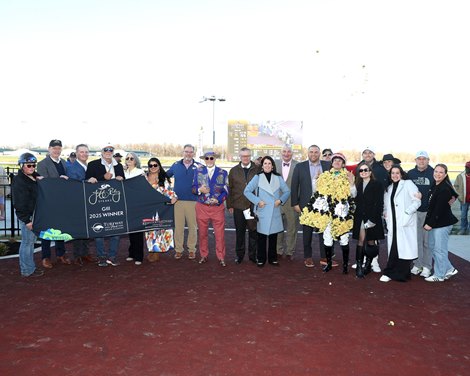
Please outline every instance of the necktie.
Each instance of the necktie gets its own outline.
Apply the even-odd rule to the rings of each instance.
[[[287,167],[291,164],[289,163],[283,163],[283,166],[287,166]]]

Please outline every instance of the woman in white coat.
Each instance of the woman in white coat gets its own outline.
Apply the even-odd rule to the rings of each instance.
[[[277,246],[277,234],[284,231],[280,206],[286,202],[290,195],[290,189],[278,172],[277,174],[274,160],[269,156],[264,156],[261,161],[262,171],[253,177],[244,190],[244,194],[250,202],[256,206],[254,211],[258,218],[257,227],[258,236],[257,253],[257,265],[262,268],[267,260],[271,265],[278,266],[276,246]],[[267,258],[266,255],[266,248],[268,242],[268,247]]]
[[[388,262],[380,281],[387,282],[391,280],[402,281],[408,281],[411,277],[411,260],[418,258],[417,227],[417,210],[421,204],[420,196],[417,186],[410,180],[406,180],[406,175],[402,168],[398,165],[394,165],[390,171],[390,175],[392,183],[387,189],[384,196],[384,216],[386,220],[388,231],[387,237],[388,245]]]

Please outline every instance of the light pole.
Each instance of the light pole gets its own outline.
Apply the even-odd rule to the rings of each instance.
[[[215,103],[217,100],[221,102],[227,101],[226,100],[226,99],[222,97],[210,96],[212,97],[203,97],[201,101],[199,103],[205,102],[207,101],[211,101],[213,105],[213,128],[213,140],[212,145],[214,149],[215,147]]]

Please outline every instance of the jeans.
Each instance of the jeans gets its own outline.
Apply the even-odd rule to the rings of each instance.
[[[51,240],[42,239],[41,242],[42,255],[42,259],[48,258],[49,260],[51,257]],[[65,252],[65,242],[62,240],[56,240],[55,243],[56,253],[56,257],[59,257],[64,256]]]
[[[432,251],[432,256],[434,260],[434,273],[433,275],[439,278],[444,278],[447,272],[453,270],[453,267],[448,258],[448,244],[449,236],[453,226],[451,225],[445,227],[437,228],[433,228],[429,233],[429,246]]]
[[[120,240],[120,236],[110,236],[109,238],[108,236],[109,242],[109,251],[107,255],[105,254],[104,247],[104,242],[105,238],[95,238],[96,249],[97,251],[97,256],[101,259],[102,259],[106,258],[115,260],[117,255],[117,252]]]
[[[27,228],[25,222],[19,221],[22,238],[21,243],[19,250],[19,257],[20,271],[23,276],[29,276],[34,272],[36,268],[34,260],[34,244],[36,240],[36,235],[31,231]]]
[[[467,230],[469,229],[468,220],[468,212],[470,205],[469,201],[465,203],[461,204],[461,225],[460,223],[461,230]]]

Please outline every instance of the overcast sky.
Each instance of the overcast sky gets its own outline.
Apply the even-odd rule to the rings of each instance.
[[[1,146],[29,143],[46,147],[50,138],[60,138],[67,145],[141,142],[158,143],[168,142],[197,143],[199,128],[204,127],[206,144],[212,143],[212,102],[198,103],[203,96],[225,97],[227,101],[215,103],[216,144],[226,144],[228,119],[246,119],[255,123],[264,120],[299,120],[304,122],[304,145],[315,143],[335,150],[360,148],[371,144],[381,151],[469,151],[470,29],[466,1],[294,0],[285,1],[273,0],[198,0],[0,0],[0,122],[2,129]]]

